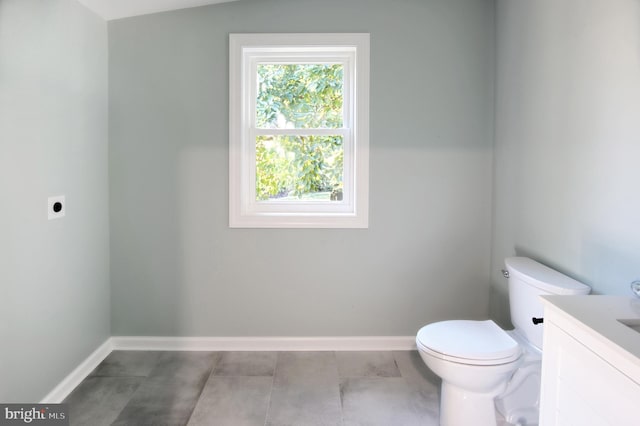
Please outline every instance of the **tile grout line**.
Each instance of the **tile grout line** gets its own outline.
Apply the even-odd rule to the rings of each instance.
[[[122,376],[125,377],[137,377],[142,379],[139,384],[136,388],[131,394],[127,400],[125,404],[123,404],[122,408],[115,417],[111,425],[115,424],[118,419],[120,415],[128,405],[133,399],[133,398],[139,390],[148,379],[150,372],[155,368],[158,363],[159,356],[152,365],[154,366],[150,368],[146,375],[140,376]],[[99,377],[119,377],[117,376],[96,376]],[[116,351],[115,348],[112,353]]]
[[[220,351],[216,351],[216,356],[217,354],[216,360],[213,364],[209,374],[203,385],[200,390],[198,396],[186,422],[185,421],[185,425],[188,425],[199,402],[203,392],[205,388],[211,379],[214,375],[215,368],[216,368],[222,357],[222,353]]]
[[[340,413],[341,425],[345,425],[344,413],[344,409],[343,396],[341,388],[341,378],[340,371],[338,363],[337,351],[332,351],[335,362],[336,371],[337,385],[338,396],[340,404]]]
[[[268,400],[267,409],[265,413],[265,417],[264,426],[267,426],[268,416],[269,418],[269,413],[271,409],[272,397],[273,391],[275,384],[276,372],[277,374],[278,361],[280,357],[280,351],[276,351],[276,357],[275,362],[272,379],[272,382],[269,394]]]

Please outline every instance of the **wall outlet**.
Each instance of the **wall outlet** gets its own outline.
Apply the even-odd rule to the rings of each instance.
[[[66,208],[65,195],[60,196],[54,196],[48,198],[48,219],[50,220],[65,217]]]

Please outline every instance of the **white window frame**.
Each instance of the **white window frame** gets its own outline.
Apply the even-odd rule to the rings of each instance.
[[[305,34],[230,34],[230,47],[229,104],[230,108],[229,149],[229,226],[233,228],[368,228],[369,130],[369,34]],[[263,134],[274,135],[339,135],[343,137],[344,156],[343,201],[308,201],[256,200],[256,180],[255,137]],[[257,63],[295,63],[341,63],[344,67],[343,127],[338,129],[260,129],[256,127],[255,105],[257,92]]]

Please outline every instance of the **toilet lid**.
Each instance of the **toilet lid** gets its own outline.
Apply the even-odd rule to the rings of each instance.
[[[491,320],[481,321],[459,320],[452,320],[433,323],[425,326],[419,330],[415,341],[423,347],[429,350],[443,355],[443,358],[452,358],[450,360],[473,364],[475,360],[480,364],[487,364],[489,360],[493,363],[507,363],[519,357],[520,351],[519,344]]]

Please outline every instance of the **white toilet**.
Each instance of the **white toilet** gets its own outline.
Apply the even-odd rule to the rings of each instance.
[[[540,320],[544,309],[538,296],[551,294],[566,295],[589,294],[589,287],[533,260],[525,257],[513,257],[505,259],[507,271],[511,319],[516,329],[508,331],[503,330],[491,320],[483,321],[457,320],[437,322],[425,326],[418,331],[416,342],[420,355],[429,368],[442,379],[440,411],[440,425],[445,426],[492,426],[496,424],[495,408],[501,413],[509,423],[525,426],[537,424],[540,388],[541,358],[543,325]]]

